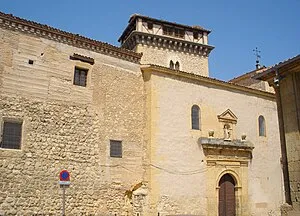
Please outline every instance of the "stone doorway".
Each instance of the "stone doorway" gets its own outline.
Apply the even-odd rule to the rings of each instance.
[[[236,209],[235,202],[236,204],[235,191],[235,182],[233,178],[230,174],[227,174],[223,175],[219,182],[219,216],[236,216]]]

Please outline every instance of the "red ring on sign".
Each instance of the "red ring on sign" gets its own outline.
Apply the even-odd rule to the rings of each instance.
[[[70,173],[66,170],[62,170],[60,173],[60,181],[70,181]]]

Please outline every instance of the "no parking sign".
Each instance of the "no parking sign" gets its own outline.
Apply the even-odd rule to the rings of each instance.
[[[66,170],[62,170],[59,175],[59,179],[60,179],[59,183],[63,193],[62,194],[62,215],[65,216],[65,192],[66,188],[70,185],[70,173]]]
[[[59,177],[60,179],[59,184],[62,185],[70,185],[70,173],[66,170],[62,170],[60,173]]]

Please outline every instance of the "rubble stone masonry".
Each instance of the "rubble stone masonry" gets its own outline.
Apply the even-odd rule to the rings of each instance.
[[[41,38],[1,29],[0,36],[0,115],[1,128],[6,118],[23,122],[21,149],[17,150],[0,148],[0,215],[57,215],[61,214],[62,191],[59,186],[59,172],[63,169],[67,169],[71,176],[71,185],[66,191],[66,215],[130,215],[133,210],[131,197],[126,195],[126,191],[130,191],[133,186],[143,181],[144,168],[142,162],[143,157],[144,103],[143,82],[138,64]],[[73,85],[74,70],[75,66],[88,69],[87,87]],[[109,154],[109,139],[122,141],[123,149],[123,158],[111,158]],[[74,52],[95,59],[95,65],[69,58]],[[28,60],[33,60],[33,64],[28,64]]]
[[[299,118],[300,111],[299,108],[299,99],[300,91],[299,89],[300,73],[288,73],[285,77],[281,82],[280,90],[281,90],[282,109],[284,118],[283,120],[285,124],[285,133],[288,162],[288,167],[290,184],[290,188],[291,198],[294,210],[298,212],[294,215],[300,214],[300,168],[299,164],[300,158],[300,150],[299,145],[300,141],[299,124],[300,123]]]

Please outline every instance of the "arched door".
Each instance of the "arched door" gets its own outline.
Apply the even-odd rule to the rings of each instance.
[[[219,186],[219,216],[234,216],[236,215],[235,206],[236,201],[235,200],[235,184],[234,180],[231,175],[227,174],[226,174],[220,179]]]

